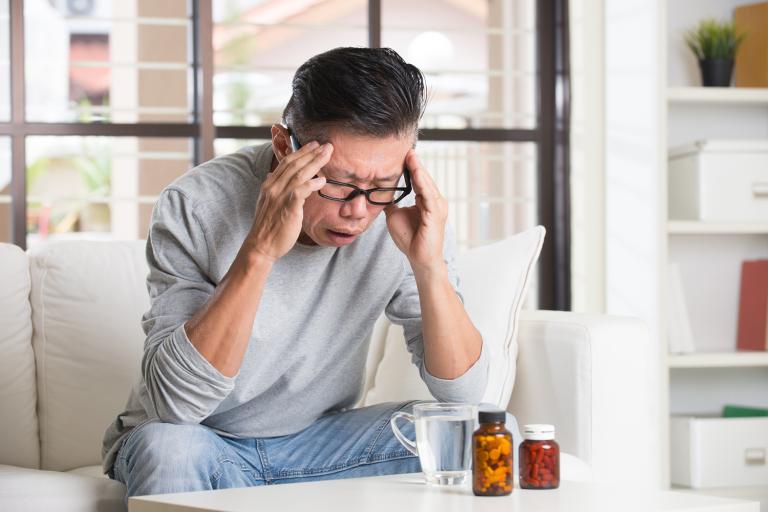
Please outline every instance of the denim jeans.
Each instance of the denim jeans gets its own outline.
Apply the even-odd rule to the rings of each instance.
[[[420,472],[420,461],[397,441],[389,425],[391,414],[402,409],[411,412],[415,401],[398,403],[387,403],[325,415],[304,430],[292,435],[266,438],[238,439],[223,437],[203,425],[179,425],[152,421],[135,428],[124,442],[118,453],[111,476],[127,485],[127,498],[133,496],[322,480]],[[507,413],[507,428],[513,433],[516,454],[521,439],[515,418]],[[415,439],[413,423],[401,422],[398,426],[408,438]]]
[[[390,416],[397,410],[410,410],[415,401],[398,403],[387,403],[325,415],[307,428],[293,435],[266,438],[238,439],[223,437],[203,425],[181,425],[151,421],[134,429],[120,448],[113,469],[113,478],[127,485],[127,497],[134,496],[286,483],[293,482],[421,472],[419,460],[396,440],[389,425]],[[403,422],[400,429],[412,440],[415,436],[412,424]]]

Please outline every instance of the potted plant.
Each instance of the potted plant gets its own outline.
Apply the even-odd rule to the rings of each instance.
[[[737,34],[734,24],[726,21],[720,22],[714,19],[705,19],[700,22],[698,26],[686,34],[685,39],[688,46],[697,57],[702,75],[703,86],[715,86],[726,87],[730,85],[735,56],[738,49],[744,38],[744,34]]]

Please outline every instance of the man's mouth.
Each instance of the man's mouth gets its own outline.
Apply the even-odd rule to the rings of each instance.
[[[357,234],[355,233],[339,231],[329,229],[330,232],[338,236],[351,237],[357,236]]]

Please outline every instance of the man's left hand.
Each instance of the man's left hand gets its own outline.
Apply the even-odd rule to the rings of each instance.
[[[416,194],[415,205],[408,207],[388,206],[385,210],[389,232],[396,245],[408,258],[414,271],[440,269],[444,265],[443,252],[444,233],[448,212],[448,204],[431,177],[422,165],[412,148],[407,154],[405,162],[410,172],[412,185]]]

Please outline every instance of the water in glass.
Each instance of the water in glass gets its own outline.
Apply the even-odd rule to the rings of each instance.
[[[422,469],[428,482],[446,485],[461,483],[467,478],[471,469],[471,437],[474,427],[474,420],[472,416],[440,415],[417,417],[415,422],[416,432],[416,442]]]

